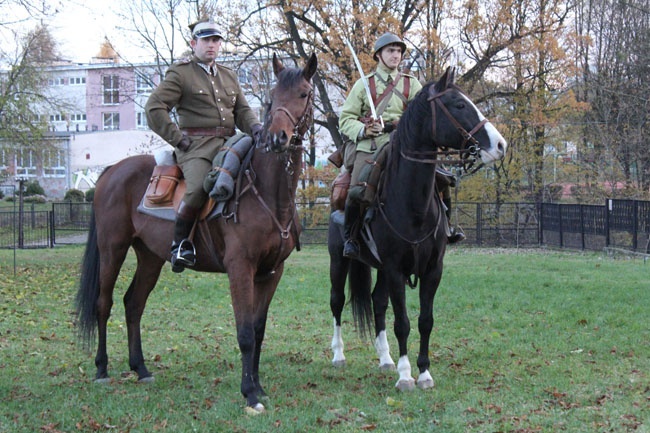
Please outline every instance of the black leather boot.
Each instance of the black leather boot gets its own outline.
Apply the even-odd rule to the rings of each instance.
[[[192,241],[188,238],[191,232],[199,211],[183,202],[182,201],[177,212],[174,230],[174,236],[171,248],[171,257],[172,271],[178,273],[183,272],[186,267],[193,267],[196,263],[196,252]]]
[[[360,207],[354,204],[346,204],[345,209],[345,213],[344,234],[345,240],[343,252],[343,257],[355,259],[359,257],[360,249],[357,237],[360,213]]]
[[[460,227],[451,227],[451,198],[443,197],[443,202],[447,208],[445,213],[447,218],[449,229],[450,227],[450,236],[448,236],[448,244],[452,244],[463,241],[467,238],[464,233]]]

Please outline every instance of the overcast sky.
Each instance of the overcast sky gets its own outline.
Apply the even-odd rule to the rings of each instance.
[[[130,60],[131,55],[138,56],[132,45],[123,34],[116,29],[118,19],[110,7],[116,3],[103,0],[69,0],[62,2],[63,8],[55,17],[45,22],[59,45],[59,49],[64,58],[76,62],[87,63],[99,53],[100,47],[105,37],[109,38],[119,52]]]
[[[116,49],[127,61],[136,62],[145,60],[151,57],[135,47],[134,43],[128,37],[133,35],[116,28],[121,22],[114,10],[120,5],[120,0],[45,0],[50,9],[48,14],[42,20],[43,24],[47,25],[58,45],[59,50],[63,58],[77,63],[89,63],[93,57],[98,55],[102,43],[107,36]],[[30,31],[39,25],[41,18],[30,17],[25,10],[12,3],[0,2],[0,50],[9,62],[15,57],[17,48],[16,40],[20,40]],[[142,1],[140,0],[125,0],[129,1]]]

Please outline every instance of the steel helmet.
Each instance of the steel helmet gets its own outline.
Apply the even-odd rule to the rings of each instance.
[[[373,51],[373,60],[378,61],[377,55],[379,51],[385,47],[392,44],[398,44],[402,50],[402,54],[404,54],[406,50],[406,44],[402,40],[402,39],[393,33],[388,32],[380,36],[375,43]]]

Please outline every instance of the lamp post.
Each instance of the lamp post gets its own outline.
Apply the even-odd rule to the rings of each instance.
[[[24,229],[23,225],[24,203],[24,197],[23,193],[24,189],[24,185],[27,180],[27,177],[16,177],[14,181],[18,182],[19,198],[18,221],[18,248],[24,248]]]

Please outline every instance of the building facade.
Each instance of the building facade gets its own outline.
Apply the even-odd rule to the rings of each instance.
[[[45,70],[48,80],[45,92],[52,101],[57,101],[57,112],[52,112],[50,106],[36,107],[38,120],[47,124],[46,145],[32,150],[8,142],[0,143],[0,183],[11,183],[18,177],[40,183],[48,198],[62,198],[70,188],[85,190],[94,187],[94,181],[104,168],[128,156],[145,153],[152,153],[161,148],[170,147],[148,128],[144,111],[145,104],[152,90],[161,80],[163,73],[156,64],[119,64],[116,59],[96,59],[88,64],[77,64],[67,63],[48,66]],[[252,93],[251,68],[239,67],[240,60],[235,58],[221,59],[220,63],[237,68],[251,106],[257,108],[261,119],[263,98]],[[0,71],[0,79],[6,78],[7,73]]]

